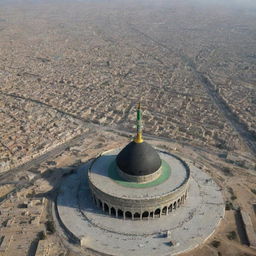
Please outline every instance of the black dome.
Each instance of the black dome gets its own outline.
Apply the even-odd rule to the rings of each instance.
[[[154,148],[152,146],[145,142],[139,143],[132,141],[127,146],[123,148],[117,156],[116,158],[116,162],[119,168],[124,172],[130,175],[139,176],[152,174],[153,173],[159,169],[161,165],[161,160],[158,154]]]

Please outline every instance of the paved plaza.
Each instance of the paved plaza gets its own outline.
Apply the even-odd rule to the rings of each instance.
[[[80,240],[83,247],[90,248],[98,252],[113,255],[150,255],[174,255],[195,248],[206,240],[214,231],[216,227],[224,216],[224,203],[220,189],[217,185],[206,173],[187,162],[190,168],[191,174],[188,197],[183,205],[167,215],[155,219],[134,221],[132,220],[125,220],[106,215],[100,210],[95,207],[91,198],[87,181],[87,172],[89,167],[89,163],[82,166],[74,173],[66,177],[63,181],[57,200],[57,209],[60,220],[71,233]],[[112,189],[116,186],[123,186],[112,181]],[[156,194],[158,185],[152,187]],[[164,184],[168,185],[166,180],[161,186]],[[166,236],[167,231],[170,231],[168,236]],[[104,176],[105,180],[109,177]],[[99,168],[100,171],[105,168]],[[165,157],[161,154],[161,158]]]

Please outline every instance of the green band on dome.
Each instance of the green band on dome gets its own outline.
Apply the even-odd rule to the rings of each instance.
[[[162,166],[161,164],[162,171],[161,175],[156,179],[147,183],[140,183],[128,181],[119,176],[117,169],[116,161],[115,160],[109,163],[108,170],[108,176],[115,182],[121,185],[126,187],[137,188],[146,188],[155,186],[159,185],[168,179],[170,175],[171,171],[171,169],[168,163],[162,159]]]

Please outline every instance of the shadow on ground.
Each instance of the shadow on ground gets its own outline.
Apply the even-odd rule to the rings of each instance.
[[[246,245],[249,246],[249,243],[247,235],[245,229],[242,218],[240,210],[236,210],[235,213],[235,218],[238,234],[238,235],[240,239],[241,243]]]

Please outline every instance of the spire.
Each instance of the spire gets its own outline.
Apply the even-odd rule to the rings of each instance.
[[[139,102],[137,110],[137,134],[134,140],[134,142],[138,143],[142,143],[143,142],[142,135],[142,123],[141,118],[142,116],[141,111],[141,107]]]

